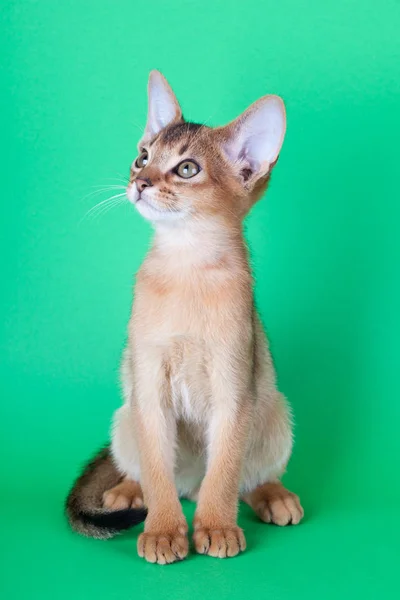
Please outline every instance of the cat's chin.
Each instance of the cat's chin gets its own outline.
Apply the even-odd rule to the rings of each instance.
[[[135,203],[135,207],[142,216],[146,219],[154,223],[159,222],[167,222],[179,220],[183,217],[183,213],[180,211],[165,210],[158,208],[144,198],[139,198]]]

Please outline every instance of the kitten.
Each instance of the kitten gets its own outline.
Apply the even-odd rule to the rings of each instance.
[[[198,501],[194,522],[194,544],[196,552],[222,558],[236,555],[246,547],[245,536],[237,524],[238,498],[248,503],[262,520],[280,525],[297,524],[304,515],[298,497],[284,488],[279,480],[291,455],[292,441],[290,410],[278,388],[266,337],[254,305],[251,273],[242,230],[243,218],[265,190],[283,142],[286,125],[284,104],[278,96],[264,96],[226,127],[211,128],[184,121],[179,104],[165,78],[157,70],[150,73],[148,120],[130,176],[127,197],[140,213],[155,226],[154,242],[137,275],[128,342],[122,361],[123,405],[115,414],[111,447],[102,451],[78,479],[66,503],[71,526],[82,534],[104,539],[146,518],[145,528],[138,541],[138,554],[151,562],[165,564],[184,558],[188,552],[187,526],[179,500],[180,496]]]

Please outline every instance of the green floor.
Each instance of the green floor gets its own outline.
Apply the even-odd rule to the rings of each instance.
[[[163,567],[147,564],[137,557],[135,550],[137,531],[108,542],[78,539],[68,531],[55,504],[62,500],[62,493],[47,490],[45,495],[31,492],[28,499],[25,489],[20,492],[25,501],[17,501],[7,510],[6,531],[2,537],[10,554],[9,559],[2,563],[6,577],[5,598],[70,598],[83,599],[91,598],[160,597],[182,599],[255,597],[259,595],[275,598],[362,598],[398,597],[398,560],[395,556],[396,543],[391,523],[378,521],[375,503],[361,507],[343,502],[338,506],[327,505],[324,510],[314,511],[312,503],[307,503],[308,517],[300,527],[284,529],[258,525],[246,507],[241,512],[240,521],[247,534],[248,548],[245,554],[231,560],[221,560],[192,555],[182,563]],[[395,521],[397,511],[394,506],[387,518]],[[185,511],[187,516],[192,517],[193,508],[187,504]],[[47,506],[50,500],[53,505],[50,510]]]
[[[0,597],[8,600],[170,598],[174,600],[267,598],[273,600],[386,599],[400,598],[400,476],[400,318],[399,151],[400,129],[400,4],[391,0],[311,0],[307,1],[154,0],[148,3],[116,0],[2,0],[0,28],[0,170],[0,445]],[[133,277],[149,244],[150,228],[128,205],[94,218],[81,219],[93,205],[116,192],[92,193],[127,174],[145,118],[147,77],[151,68],[160,68],[170,80],[188,118],[213,124],[227,123],[266,92],[281,94],[287,105],[288,133],[266,198],[257,205],[246,226],[255,274],[257,303],[268,329],[281,387],[294,406],[296,443],[285,483],[302,498],[306,516],[301,526],[283,529],[258,523],[248,507],[241,507],[240,522],[247,535],[248,549],[242,556],[224,561],[193,555],[183,563],[165,567],[148,565],[136,556],[137,529],[109,542],[86,540],[71,533],[63,516],[63,501],[81,464],[107,439],[111,414],[120,404],[116,375],[129,315]],[[190,519],[195,508],[187,502],[184,510]]]
[[[323,436],[316,434],[306,442],[298,442],[286,481],[287,485],[300,494],[306,513],[304,521],[298,526],[283,528],[259,523],[247,505],[240,507],[240,522],[247,536],[248,550],[239,557],[223,560],[191,554],[187,561],[163,567],[146,563],[136,555],[136,540],[140,527],[107,542],[82,538],[69,530],[63,515],[64,498],[81,459],[106,437],[106,418],[90,414],[90,404],[112,405],[99,387],[84,384],[62,388],[56,383],[37,385],[27,380],[30,400],[24,394],[22,383],[7,386],[7,398],[14,392],[17,405],[25,398],[26,406],[19,406],[19,423],[10,439],[9,450],[10,464],[4,464],[0,502],[2,597],[9,599],[124,598],[143,594],[145,598],[197,599],[204,596],[241,599],[261,594],[275,599],[300,598],[395,598],[398,591],[399,539],[400,530],[398,523],[399,495],[397,472],[389,479],[385,466],[369,454],[363,455],[360,447],[358,462],[346,457],[346,448],[337,446],[336,439],[344,439],[343,429],[328,427]],[[57,416],[42,412],[39,421],[37,415],[41,405],[56,403]],[[194,504],[184,502],[185,514],[191,520],[194,510]],[[327,414],[322,411],[323,421],[327,425]],[[93,431],[85,435],[88,425]],[[309,436],[313,429],[306,426]]]

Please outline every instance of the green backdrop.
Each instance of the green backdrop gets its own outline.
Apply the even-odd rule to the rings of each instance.
[[[399,570],[399,396],[400,283],[399,272],[400,3],[393,0],[335,0],[230,2],[217,0],[94,1],[3,0],[1,46],[1,253],[0,338],[1,348],[1,562],[0,589],[4,598],[108,598],[225,598],[318,599],[395,597]],[[170,567],[150,566],[136,556],[136,539],[140,528],[106,543],[72,535],[63,517],[63,500],[81,463],[107,439],[111,414],[120,403],[116,373],[130,309],[132,279],[148,247],[151,229],[128,204],[97,218],[80,220],[89,208],[108,195],[86,196],[128,170],[146,114],[146,86],[149,69],[160,68],[170,80],[188,118],[219,125],[231,119],[262,94],[279,93],[287,103],[288,134],[269,192],[248,219],[247,232],[255,269],[257,301],[270,336],[281,388],[292,402],[296,419],[296,444],[285,482],[301,496],[307,516],[301,526],[283,529],[258,523],[248,507],[241,507],[240,521],[248,537],[248,552],[227,562],[194,555],[184,562]],[[185,513],[191,518],[194,505],[185,503]]]

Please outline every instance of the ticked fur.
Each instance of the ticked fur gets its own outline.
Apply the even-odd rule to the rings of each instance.
[[[285,523],[299,521],[303,513],[297,498],[278,483],[291,454],[292,442],[290,410],[276,386],[275,374],[264,331],[254,305],[252,278],[242,231],[243,218],[265,190],[285,135],[285,110],[279,97],[264,96],[231,124],[215,129],[186,123],[171,88],[160,73],[152,71],[149,84],[149,117],[138,151],[146,156],[144,164],[133,163],[127,196],[141,214],[155,225],[154,243],[137,274],[127,347],[123,356],[122,373],[124,404],[115,414],[111,452],[125,491],[106,490],[105,505],[109,510],[137,506],[142,497],[148,511],[144,532],[138,542],[139,554],[152,562],[172,562],[187,555],[186,522],[178,498],[183,496],[197,500],[194,541],[197,552],[223,557],[235,555],[246,547],[243,533],[236,524],[238,498],[248,501],[263,520]],[[194,161],[200,171],[190,179],[180,179],[175,167],[184,160]]]

